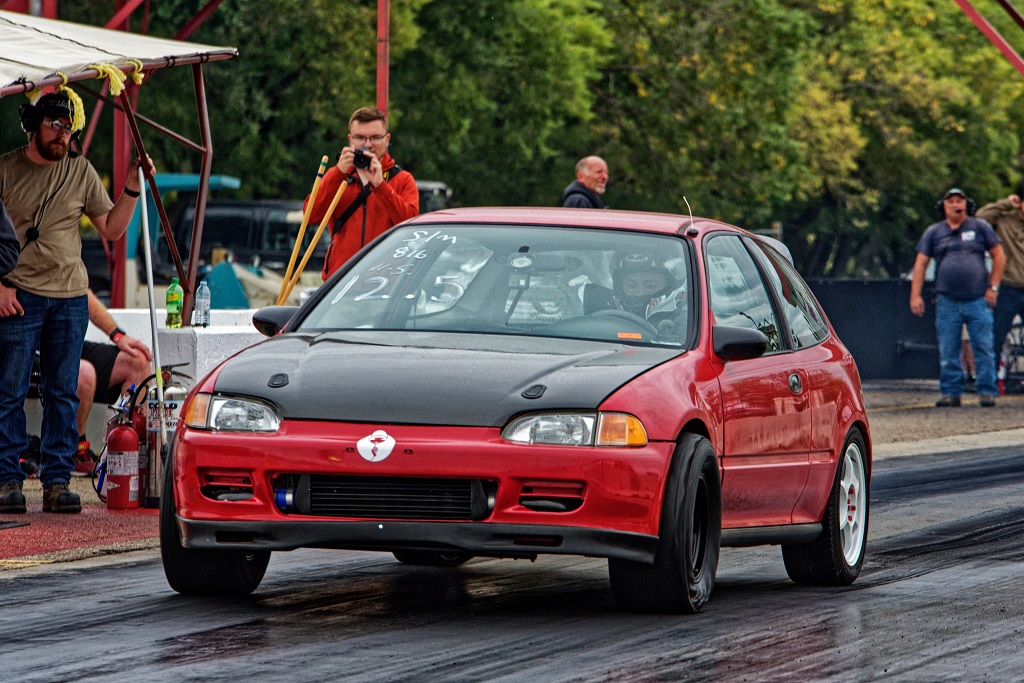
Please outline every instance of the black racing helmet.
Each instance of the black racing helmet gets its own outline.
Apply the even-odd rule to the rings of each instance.
[[[643,316],[652,299],[666,295],[675,290],[678,286],[676,279],[668,268],[653,256],[647,253],[631,253],[623,252],[615,256],[612,269],[613,289],[616,296],[624,310]],[[623,285],[626,276],[637,273],[649,273],[662,277],[663,285],[655,291],[638,295],[626,295]]]

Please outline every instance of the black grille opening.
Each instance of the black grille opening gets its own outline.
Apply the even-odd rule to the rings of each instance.
[[[476,520],[486,517],[492,511],[496,484],[485,480],[473,479],[310,475],[309,515],[383,519]]]

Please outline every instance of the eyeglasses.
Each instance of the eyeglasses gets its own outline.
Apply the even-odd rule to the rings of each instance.
[[[351,142],[360,145],[368,143],[372,143],[377,144],[384,140],[387,135],[383,134],[384,135],[374,135],[370,136],[356,135],[349,135]]]
[[[66,133],[70,135],[73,131],[72,124],[66,124],[58,120],[44,120],[41,125],[44,125],[59,133]]]

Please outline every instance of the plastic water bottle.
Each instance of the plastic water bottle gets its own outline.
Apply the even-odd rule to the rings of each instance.
[[[202,280],[195,294],[194,321],[194,326],[200,326],[205,327],[209,326],[211,317],[211,292],[206,280]]]
[[[173,277],[166,293],[166,310],[167,314],[165,325],[168,328],[182,328],[183,290],[177,277]]]

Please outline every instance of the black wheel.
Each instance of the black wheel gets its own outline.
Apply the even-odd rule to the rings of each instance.
[[[781,546],[787,573],[794,582],[802,584],[839,586],[852,584],[860,573],[865,558],[868,523],[869,482],[865,463],[866,451],[861,433],[854,428],[846,438],[830,496],[822,521],[823,534],[812,543]]]
[[[676,448],[667,483],[660,522],[659,545],[653,564],[609,558],[609,571],[612,590],[618,606],[629,611],[664,613],[696,613],[705,605],[713,590],[719,555],[721,532],[721,486],[718,460],[709,441],[698,435],[686,434]]]
[[[200,550],[184,548],[181,544],[180,531],[176,522],[172,470],[169,460],[165,465],[162,495],[160,502],[160,542],[161,556],[166,579],[173,590],[184,595],[227,596],[243,596],[252,593],[259,585],[264,575],[271,555],[270,551],[218,550]]]
[[[394,556],[400,563],[417,566],[448,567],[460,566],[473,557],[469,553],[433,551],[400,550],[392,552]]]

